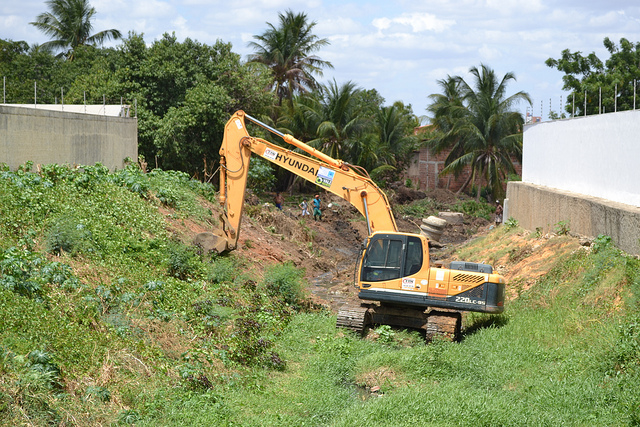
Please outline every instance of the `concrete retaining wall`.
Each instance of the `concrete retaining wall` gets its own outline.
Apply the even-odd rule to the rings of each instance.
[[[610,236],[619,248],[631,254],[640,254],[640,207],[628,205],[596,197],[584,195],[523,182],[509,182],[507,190],[507,215],[518,220],[520,225],[524,228],[532,231],[539,227],[545,232],[553,231],[560,221],[565,221],[572,232],[591,237],[596,237],[601,234]]]
[[[640,110],[605,114],[541,123],[525,127],[524,136],[522,182],[508,182],[507,201],[504,218],[513,217],[525,228],[533,231],[539,227],[545,232],[552,231],[560,221],[565,221],[572,232],[592,237],[602,234],[611,236],[620,249],[633,254],[640,254],[640,168],[637,160],[640,156]]]
[[[14,169],[28,161],[32,161],[36,164],[49,164],[92,165],[99,162],[110,169],[123,168],[125,157],[138,158],[137,131],[137,119],[131,118],[104,116],[29,108],[0,105],[0,163],[5,163]]]
[[[523,160],[522,181],[552,188],[556,188],[636,206],[640,206],[640,168],[637,163],[640,158],[640,110],[605,114],[541,123],[525,127],[523,141]]]

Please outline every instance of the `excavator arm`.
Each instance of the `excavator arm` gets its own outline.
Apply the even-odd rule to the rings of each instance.
[[[222,229],[214,233],[202,233],[196,237],[196,242],[209,249],[219,252],[236,249],[241,223],[251,153],[256,154],[338,196],[355,207],[366,219],[369,234],[379,231],[396,232],[397,228],[389,203],[385,195],[363,169],[332,158],[287,134],[283,134],[241,111],[237,111],[226,124],[220,152],[220,192],[219,199],[223,209],[221,216]],[[307,153],[310,157],[295,151],[249,135],[245,123],[246,119],[281,137],[285,142]]]

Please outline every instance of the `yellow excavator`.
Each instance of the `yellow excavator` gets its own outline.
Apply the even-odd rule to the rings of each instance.
[[[460,334],[462,312],[467,311],[490,313],[501,313],[504,309],[505,283],[503,276],[494,273],[491,265],[459,261],[451,262],[449,268],[430,265],[428,238],[423,235],[399,232],[390,206],[385,194],[370,178],[363,168],[334,159],[289,135],[280,132],[241,111],[237,111],[226,124],[220,152],[220,188],[219,199],[223,209],[221,216],[222,228],[214,233],[199,233],[194,242],[207,250],[219,252],[234,250],[237,246],[241,223],[250,158],[252,154],[256,154],[338,196],[353,205],[365,218],[369,234],[356,261],[355,285],[358,289],[358,297],[365,302],[356,306],[347,306],[339,310],[336,324],[362,333],[369,325],[382,324],[424,330],[428,339],[438,334],[455,340]],[[280,137],[287,143],[307,153],[310,157],[248,134],[245,119]]]

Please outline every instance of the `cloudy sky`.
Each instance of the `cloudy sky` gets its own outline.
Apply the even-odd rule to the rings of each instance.
[[[246,45],[257,35],[266,31],[266,21],[278,25],[278,13],[288,9],[307,13],[310,20],[316,21],[315,35],[329,40],[331,44],[316,54],[336,67],[326,70],[322,82],[334,79],[340,84],[350,80],[365,89],[375,88],[385,99],[387,104],[400,100],[413,106],[414,113],[424,116],[429,94],[441,92],[436,82],[452,74],[467,77],[469,68],[483,63],[494,69],[500,76],[507,72],[515,72],[517,81],[510,84],[508,93],[527,91],[534,100],[533,113],[546,119],[550,108],[557,112],[561,110],[560,102],[567,100],[567,93],[562,90],[562,73],[547,67],[543,62],[550,57],[558,58],[564,49],[586,53],[594,52],[603,60],[609,57],[601,42],[606,36],[618,43],[622,36],[633,42],[640,42],[640,1],[636,0],[431,0],[427,1],[405,0],[240,0],[225,2],[206,0],[94,0],[90,2],[97,12],[93,31],[116,28],[125,35],[130,31],[144,34],[145,42],[151,43],[167,32],[174,32],[180,41],[187,37],[210,45],[218,39],[232,43],[234,51],[245,57],[252,52]],[[47,10],[46,2],[35,0],[1,0],[0,5],[0,38],[40,43],[49,40],[29,24],[38,14]]]

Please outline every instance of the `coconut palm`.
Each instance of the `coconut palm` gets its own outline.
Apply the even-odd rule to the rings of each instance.
[[[511,80],[515,80],[515,75],[509,71],[500,80],[493,70],[482,64],[480,68],[472,67],[470,72],[474,79],[473,86],[460,77],[451,77],[439,83],[444,90],[442,95],[430,95],[433,102],[427,109],[434,114],[433,126],[437,133],[435,138],[429,144],[438,150],[450,148],[451,152],[446,161],[442,174],[456,173],[466,166],[471,166],[470,180],[476,180],[478,185],[478,199],[480,194],[480,179],[484,179],[495,199],[504,195],[503,183],[507,176],[515,171],[512,158],[521,159],[522,153],[522,128],[524,121],[521,114],[512,108],[520,101],[531,103],[530,95],[521,91],[506,97],[506,86]]]
[[[73,60],[76,47],[84,45],[101,45],[105,40],[121,38],[121,33],[115,29],[105,30],[91,35],[93,28],[91,22],[97,12],[86,0],[48,0],[46,3],[50,10],[37,16],[36,21],[30,23],[53,39],[41,45],[45,47],[63,51],[60,55],[65,55],[69,60]]]
[[[366,121],[362,114],[355,95],[360,90],[354,82],[349,81],[339,86],[335,79],[328,84],[321,86],[321,97],[315,108],[307,112],[310,120],[318,125],[316,132],[316,138],[309,143],[317,147],[326,154],[337,159],[342,159],[348,162],[355,162],[353,146],[366,127]]]
[[[332,64],[312,54],[330,43],[327,39],[319,39],[312,31],[317,22],[308,22],[306,13],[296,13],[288,9],[284,14],[280,13],[279,18],[280,22],[278,28],[268,22],[269,29],[262,34],[254,36],[257,42],[250,42],[248,46],[253,48],[256,53],[249,55],[249,62],[256,62],[264,64],[272,70],[274,81],[273,88],[278,97],[280,106],[286,97],[292,104],[293,93],[302,92],[318,87],[314,75],[322,76],[322,68],[326,67],[333,68]]]
[[[419,122],[417,118],[412,112],[411,108],[399,101],[390,106],[382,107],[377,111],[375,119],[377,135],[382,149],[381,156],[387,164],[402,167],[409,159],[414,151],[417,147],[418,139],[414,132]]]

